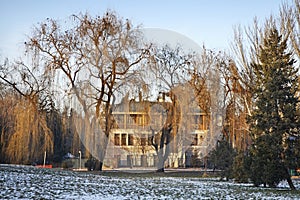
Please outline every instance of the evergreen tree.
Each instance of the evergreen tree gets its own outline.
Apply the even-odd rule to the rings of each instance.
[[[234,149],[233,149],[231,145],[227,140],[223,139],[217,143],[216,149],[210,152],[209,157],[209,163],[211,163],[212,164],[214,169],[222,170],[221,171],[221,181],[224,177],[227,180],[231,178],[232,178],[234,157],[235,157],[236,153]]]
[[[254,141],[252,150],[251,179],[255,185],[259,185],[263,184],[274,188],[280,181],[286,179],[289,184],[291,189],[295,189],[289,175],[289,168],[294,167],[295,156],[292,147],[294,142],[292,138],[296,138],[297,132],[299,128],[298,122],[298,118],[296,110],[298,101],[296,94],[298,87],[298,82],[297,69],[292,65],[296,62],[292,57],[291,53],[287,51],[287,41],[282,39],[276,28],[271,28],[266,33],[258,57],[260,62],[256,63],[252,63],[256,79],[256,84],[254,90],[254,97],[255,109],[250,121],[250,130]]]
[[[235,159],[234,157],[233,168],[233,177],[236,182],[241,183],[248,183],[249,181],[250,167],[251,163],[251,159],[247,152],[241,151],[236,155]]]

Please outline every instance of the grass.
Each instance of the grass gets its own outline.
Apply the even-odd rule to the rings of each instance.
[[[33,198],[44,199],[61,199],[65,198],[70,199],[100,199],[105,196],[109,199],[198,199],[263,199],[267,198],[272,199],[300,199],[300,191],[289,191],[287,186],[275,189],[254,187],[250,184],[239,184],[232,182],[218,181],[217,173],[208,173],[208,178],[203,178],[203,172],[197,171],[183,171],[177,172],[173,171],[164,173],[149,172],[145,173],[134,173],[122,171],[84,172],[75,172],[67,170],[49,169],[38,169],[30,167],[20,167],[6,166],[4,167],[0,165],[0,188],[4,188],[0,192],[0,196],[7,199],[12,199],[21,197],[27,199]],[[300,189],[300,182],[297,182],[297,188]]]

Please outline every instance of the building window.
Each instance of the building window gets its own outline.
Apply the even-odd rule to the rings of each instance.
[[[205,115],[195,115],[193,121],[194,124],[196,129],[203,130],[207,130],[208,126],[207,128],[207,119]]]
[[[196,114],[194,117],[194,124],[198,124],[199,118],[198,114],[197,116]]]
[[[147,144],[147,139],[145,134],[144,134],[142,135],[141,136],[141,146],[146,146]]]
[[[121,145],[123,146],[127,145],[127,134],[123,133],[122,135],[121,133]]]
[[[125,127],[130,128],[134,128],[135,126],[135,121],[136,115],[129,115],[126,119],[126,124],[127,126]]]
[[[120,144],[120,135],[119,134],[115,134],[114,137],[114,144],[117,146],[121,145]]]
[[[205,129],[204,124],[204,119],[203,121],[204,117],[202,114],[200,117],[199,115],[199,123],[198,121],[199,125],[199,129],[202,130],[204,130]]]
[[[152,136],[148,135],[147,139],[148,141],[147,140],[148,144],[148,145],[152,145],[152,138],[153,140]]]
[[[128,134],[128,145],[133,146],[131,145],[135,145],[133,143],[134,139],[133,134]]]
[[[190,145],[197,146],[198,144],[198,134],[193,134],[195,135],[191,135],[193,136],[192,140],[192,144]]]

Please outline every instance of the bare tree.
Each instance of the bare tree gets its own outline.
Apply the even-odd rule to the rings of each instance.
[[[192,61],[192,56],[184,53],[182,49],[178,46],[176,48],[172,48],[167,45],[161,47],[153,47],[153,63],[150,68],[151,72],[151,78],[153,75],[154,83],[154,88],[161,94],[155,94],[160,96],[161,105],[166,111],[166,117],[164,123],[162,127],[156,128],[150,127],[152,131],[152,144],[155,149],[157,153],[158,159],[157,172],[163,172],[164,170],[165,162],[170,154],[170,152],[176,153],[178,149],[176,137],[178,137],[179,125],[182,121],[182,109],[179,100],[179,95],[176,91],[176,88],[183,85],[183,84],[187,83],[188,73],[188,68]]]
[[[291,46],[293,50],[298,57],[299,59],[300,55],[300,41],[299,37],[300,23],[300,1],[298,0],[294,0],[294,2],[290,5],[287,3],[283,3],[280,9],[280,23],[280,33],[284,35],[289,36]]]
[[[55,74],[55,71],[59,71],[65,79],[65,83],[59,83],[67,90],[71,91],[79,104],[84,116],[85,127],[84,136],[85,144],[93,156],[98,159],[99,163],[96,168],[101,170],[110,132],[113,124],[112,108],[120,91],[128,90],[130,84],[138,79],[137,73],[137,69],[142,60],[146,57],[148,53],[147,49],[142,49],[140,43],[140,34],[137,28],[133,27],[129,20],[125,21],[117,17],[115,13],[111,12],[106,12],[103,17],[98,16],[92,17],[87,14],[83,15],[73,15],[72,18],[75,25],[69,29],[63,30],[56,21],[50,19],[36,27],[34,32],[27,43],[28,50],[31,50],[40,61],[44,63],[45,67],[44,71],[48,74]],[[89,133],[92,129],[96,130],[95,134]]]
[[[200,55],[196,62],[191,69],[190,73],[191,77],[189,82],[195,94],[195,99],[196,105],[200,108],[201,112],[205,114],[205,119],[207,130],[204,131],[204,134],[201,134],[201,139],[197,142],[200,148],[194,150],[194,155],[197,155],[198,158],[203,159],[205,167],[207,164],[207,156],[210,151],[214,149],[218,141],[223,137],[223,133],[222,129],[227,101],[226,94],[226,78],[224,77],[223,70],[228,65],[229,59],[224,53],[220,52],[216,52],[212,50],[206,49],[204,46],[201,53],[200,51]]]
[[[196,63],[193,64],[194,67],[190,69],[190,73],[189,71],[191,77],[189,81],[190,85],[192,86],[195,91],[195,96],[197,97],[197,101],[200,108],[207,114],[211,113],[210,112],[211,101],[209,87],[210,82],[209,77],[210,70],[212,69],[215,64],[215,56],[214,56],[212,51],[208,51],[204,47],[199,59],[197,59]]]

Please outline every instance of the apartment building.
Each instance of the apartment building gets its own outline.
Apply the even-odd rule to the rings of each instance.
[[[104,161],[105,165],[113,168],[128,167],[155,167],[158,161],[157,157],[157,153],[153,145],[154,135],[159,133],[166,122],[167,107],[171,102],[166,101],[165,98],[154,101],[147,101],[140,98],[138,101],[134,100],[127,100],[125,97],[120,104],[116,105],[113,114],[116,123],[109,138],[110,142],[107,149],[106,156]],[[192,158],[201,158],[207,153],[211,138],[211,122],[210,118],[211,114],[204,113],[198,108],[193,107],[188,113],[184,113],[185,120],[189,124],[181,124],[180,130],[177,131],[176,135],[168,145],[170,145],[170,153],[165,163],[165,167],[177,168],[180,167],[188,167],[192,166]]]

